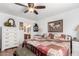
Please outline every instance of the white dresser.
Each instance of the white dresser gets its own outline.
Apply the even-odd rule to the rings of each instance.
[[[72,55],[75,56],[79,56],[79,40],[73,40],[72,43]]]
[[[16,27],[0,27],[0,38],[1,44],[0,42],[1,46],[1,49],[2,51],[9,48],[15,47],[19,45],[19,42],[17,38],[18,37],[17,34],[18,31]]]

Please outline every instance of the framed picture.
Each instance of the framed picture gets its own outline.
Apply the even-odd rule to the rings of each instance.
[[[31,31],[31,27],[28,27],[27,29],[27,33],[30,33]]]
[[[19,30],[23,30],[23,22],[19,22]]]
[[[24,26],[24,32],[26,32],[26,26]]]
[[[63,32],[63,20],[58,20],[56,21],[48,22],[48,32]]]
[[[23,32],[30,33],[31,31],[31,25],[26,26],[25,24],[23,30],[25,31]]]

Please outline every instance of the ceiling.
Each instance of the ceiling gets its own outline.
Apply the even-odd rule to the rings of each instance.
[[[44,18],[58,14],[64,12],[69,11],[76,8],[79,8],[79,4],[77,3],[61,3],[63,4],[59,3],[37,3],[34,5],[45,5],[46,7],[46,9],[37,10],[39,14],[37,15],[33,13],[27,12],[29,13],[24,13],[24,12],[26,8],[18,5],[16,5],[12,3],[0,3],[0,12],[1,12],[13,15],[25,18],[33,20],[43,19]],[[26,3],[21,3],[24,4]],[[27,3],[26,4],[27,6]]]

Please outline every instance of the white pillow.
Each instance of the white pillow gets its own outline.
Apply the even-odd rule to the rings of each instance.
[[[62,35],[60,34],[54,34],[54,39],[60,39],[58,38]]]

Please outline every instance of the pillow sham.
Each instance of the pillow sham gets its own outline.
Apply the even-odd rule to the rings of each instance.
[[[54,39],[59,39],[61,35],[59,34],[55,34],[54,37]]]
[[[54,34],[49,33],[47,39],[54,39]]]

